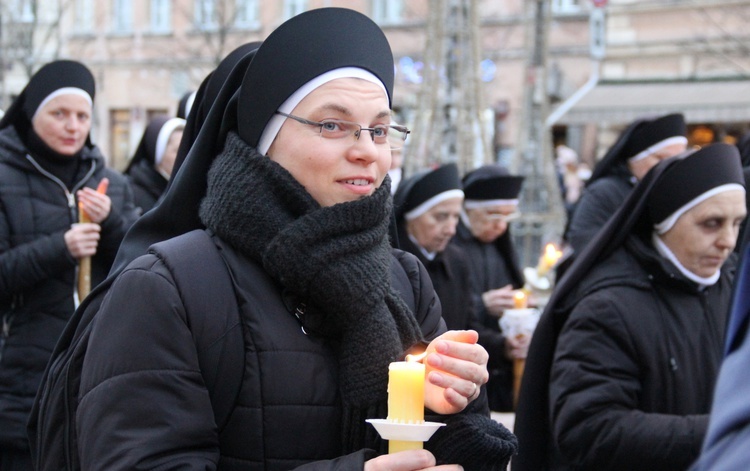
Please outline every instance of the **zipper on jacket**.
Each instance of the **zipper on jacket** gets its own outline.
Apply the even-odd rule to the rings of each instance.
[[[304,326],[304,317],[306,309],[306,305],[303,303],[299,303],[296,307],[293,314],[300,324],[301,330],[305,335],[309,335]]]
[[[2,324],[0,332],[0,363],[1,365],[6,344],[9,337],[15,314],[15,311],[19,304],[19,295],[14,295],[11,302],[9,310],[2,315]]]
[[[91,161],[91,167],[80,181],[77,182],[73,189],[69,191],[64,183],[58,178],[39,165],[31,155],[27,154],[26,157],[29,162],[44,176],[56,183],[63,191],[66,197],[72,221],[77,222],[78,220],[78,211],[74,193],[84,186],[86,182],[92,177],[95,171],[96,165],[95,161]]]

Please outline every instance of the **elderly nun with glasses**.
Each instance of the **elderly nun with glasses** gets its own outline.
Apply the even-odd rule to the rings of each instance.
[[[391,124],[394,60],[386,38],[378,26],[359,12],[338,8],[323,8],[303,13],[282,24],[264,40],[246,69],[240,88],[230,97],[223,93],[211,109],[204,126],[155,214],[172,199],[202,191],[203,197],[179,222],[165,213],[165,224],[203,232],[230,271],[239,316],[211,348],[231,348],[221,343],[231,329],[242,329],[244,368],[237,378],[222,377],[222,381],[240,380],[236,397],[217,405],[205,386],[196,344],[204,343],[207,330],[221,332],[221,326],[192,331],[197,316],[210,325],[215,312],[192,312],[174,282],[176,274],[154,253],[136,259],[114,281],[95,320],[83,368],[77,425],[82,469],[315,469],[420,470],[444,464],[444,469],[504,469],[515,448],[514,437],[487,416],[486,405],[477,400],[480,388],[487,380],[487,356],[474,331],[446,331],[437,299],[424,267],[411,255],[391,249],[388,238],[392,203],[388,175],[393,134],[406,135],[407,129]],[[386,454],[386,443],[366,420],[386,418],[389,363],[418,352],[427,352],[424,397],[426,419],[446,423],[422,449]],[[229,410],[228,418],[217,425],[216,408]],[[211,163],[207,176],[190,170]],[[195,231],[164,242],[176,245]],[[195,277],[209,277],[196,262]],[[199,262],[206,255],[195,251],[189,255]],[[133,297],[133,292],[150,292],[154,295]]]
[[[490,378],[488,384],[489,406],[494,411],[509,411],[513,409],[513,358],[525,356],[525,344],[519,344],[517,339],[506,339],[500,332],[498,321],[505,309],[514,308],[513,290],[523,287],[524,279],[516,255],[508,224],[519,216],[518,206],[523,177],[512,175],[503,167],[498,165],[487,165],[474,170],[463,177],[463,189],[465,197],[461,219],[452,242],[464,250],[468,259],[473,289],[472,295],[478,323],[484,326],[480,331],[479,343],[489,351],[489,364]]]

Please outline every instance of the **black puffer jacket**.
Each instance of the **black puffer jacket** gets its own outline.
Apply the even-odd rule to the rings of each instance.
[[[685,470],[698,455],[706,431],[713,390],[723,352],[723,342],[734,268],[734,257],[727,260],[717,283],[702,290],[640,239],[631,236],[627,244],[589,274],[581,284],[578,299],[559,336],[549,387],[550,416],[556,452],[551,461],[555,470],[635,470]]]
[[[605,176],[586,186],[568,222],[565,237],[576,253],[581,253],[587,245],[623,203],[634,187],[634,177],[625,169],[616,174]]]
[[[238,400],[224,430],[219,436],[197,361],[193,336],[201,334],[190,330],[183,305],[169,269],[154,255],[143,256],[132,263],[116,280],[96,319],[88,351],[98,353],[85,358],[78,418],[79,442],[89,445],[80,449],[82,469],[229,469],[286,470],[301,466],[305,469],[362,469],[364,461],[374,456],[374,452],[364,450],[335,459],[341,452],[341,403],[338,385],[338,358],[330,343],[304,333],[276,284],[256,263],[216,239],[230,265],[238,289],[245,342],[245,373]],[[409,306],[413,306],[425,337],[431,340],[446,329],[427,273],[412,255],[396,250],[391,267],[393,285]],[[147,414],[134,415],[129,404],[149,405]],[[153,312],[173,314],[156,316]]]
[[[97,148],[84,148],[76,187],[72,192],[38,170],[29,159],[13,126],[0,130],[0,314],[8,328],[0,343],[0,446],[27,448],[26,422],[41,376],[57,338],[74,309],[74,293],[77,263],[68,251],[63,235],[78,218],[74,191],[84,185],[94,188],[103,177],[111,180],[107,193],[112,201],[112,210],[107,220],[103,221],[98,253],[92,260],[92,286],[103,280],[108,272],[124,233],[137,217],[130,188],[125,178],[118,173],[105,167],[105,163]]]
[[[472,290],[472,304],[475,311],[475,328],[479,333],[479,342],[488,352],[490,356],[488,366],[490,374],[488,389],[490,408],[495,411],[513,411],[513,364],[505,354],[505,338],[498,325],[498,318],[489,313],[482,299],[482,294],[487,291],[504,287],[509,284],[517,289],[523,287],[523,278],[516,261],[510,235],[507,231],[493,243],[483,243],[473,235],[465,224],[459,223],[456,234],[450,244],[458,247],[464,252],[468,262]]]

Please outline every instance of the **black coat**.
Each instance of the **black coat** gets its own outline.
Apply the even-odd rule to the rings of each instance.
[[[141,214],[145,213],[155,205],[161,195],[167,187],[168,181],[155,169],[151,163],[145,160],[141,160],[135,165],[130,168],[127,175],[135,197],[135,205],[140,208]]]
[[[623,203],[634,186],[632,175],[625,175],[621,172],[600,178],[586,186],[573,212],[568,225],[565,237],[575,252],[581,252]]]
[[[473,301],[473,290],[471,284],[471,275],[467,257],[463,250],[458,247],[449,244],[443,252],[437,253],[434,259],[429,260],[402,229],[399,233],[400,248],[416,256],[426,268],[441,304],[443,317],[449,330],[465,330],[474,328],[475,312]]]
[[[479,332],[479,342],[488,352],[490,356],[488,366],[490,377],[488,384],[488,396],[490,408],[497,411],[509,411],[513,409],[513,364],[505,355],[505,340],[499,327],[498,318],[490,314],[485,307],[481,297],[484,292],[511,284],[516,289],[523,287],[523,278],[513,253],[510,236],[508,231],[494,243],[484,243],[475,238],[463,223],[459,223],[456,235],[450,243],[463,250],[468,261],[473,292],[472,301],[476,311],[474,328]]]
[[[170,469],[289,469],[302,466],[306,469],[360,469],[373,452],[361,451],[329,461],[340,455],[341,405],[338,383],[338,360],[333,345],[316,337],[305,335],[284,300],[277,284],[254,262],[221,243],[235,278],[239,298],[245,300],[241,307],[245,344],[245,373],[239,397],[222,435],[218,436],[209,399],[199,371],[193,338],[201,333],[192,331],[186,321],[185,310],[167,266],[152,254],[138,258],[115,281],[96,318],[89,345],[89,354],[85,359],[78,416],[79,443],[88,444],[79,450],[83,469],[151,469],[164,464],[167,455]],[[426,338],[431,339],[446,330],[426,271],[411,255],[398,251],[392,261],[392,278],[396,289],[413,308]],[[129,405],[132,400],[148,406],[148,413],[135,416]]]
[[[722,357],[726,320],[730,299],[734,257],[727,262],[717,283],[702,290],[639,238],[631,236],[624,246],[595,268],[580,284],[577,299],[558,339],[549,383],[549,405],[554,452],[551,457],[552,469],[663,470],[684,470],[698,455],[707,427],[713,389]]]
[[[112,209],[108,218],[101,223],[101,237],[96,255],[92,259],[92,287],[105,278],[123,236],[137,216],[130,187],[123,176],[107,167],[97,148],[85,146],[75,188],[70,192],[61,184],[42,174],[26,157],[26,151],[14,128],[10,126],[0,131],[0,312],[10,324],[10,330],[0,353],[0,446],[27,448],[26,421],[42,374],[58,336],[74,310],[74,296],[77,263],[66,247],[63,235],[78,218],[75,190],[85,185],[94,189],[104,176],[111,181],[107,192],[112,201]]]

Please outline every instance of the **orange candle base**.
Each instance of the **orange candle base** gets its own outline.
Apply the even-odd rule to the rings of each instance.
[[[391,454],[403,451],[412,450],[416,450],[423,449],[423,443],[420,441],[409,441],[389,440],[389,449],[388,453]]]

